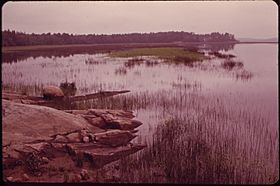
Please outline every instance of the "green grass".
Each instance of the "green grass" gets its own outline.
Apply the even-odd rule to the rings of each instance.
[[[109,54],[110,57],[125,57],[125,58],[129,57],[148,56],[155,56],[160,58],[169,60],[177,62],[184,62],[189,63],[187,62],[201,61],[206,58],[202,53],[197,52],[193,51],[189,51],[183,48],[175,47],[158,47],[154,48],[137,48],[126,50],[118,51],[114,51]]]

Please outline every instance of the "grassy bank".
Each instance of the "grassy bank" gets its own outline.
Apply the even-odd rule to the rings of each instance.
[[[206,58],[205,57],[202,53],[195,51],[190,51],[183,48],[175,47],[157,47],[155,48],[138,48],[126,50],[119,51],[115,51],[111,53],[110,54],[111,57],[129,57],[148,56],[155,56],[160,58],[174,61],[179,62],[188,62],[201,61]]]

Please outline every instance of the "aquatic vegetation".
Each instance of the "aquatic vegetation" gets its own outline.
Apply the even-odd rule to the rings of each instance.
[[[227,59],[231,58],[235,58],[236,56],[232,54],[223,54],[217,51],[213,51],[215,52],[210,52],[207,54],[212,55],[213,55],[219,58],[227,58]]]
[[[152,67],[159,64],[158,60],[146,60],[145,63],[147,67]]]
[[[185,63],[185,64],[193,62],[193,59],[189,57],[185,57],[177,56],[175,57],[174,57],[173,61],[175,61],[177,63]]]
[[[5,90],[7,92],[18,93],[26,95],[34,95],[39,96],[37,95],[42,95],[43,84],[36,84],[32,85],[22,84],[10,83],[8,84],[2,85],[2,90]]]
[[[222,66],[224,69],[231,70],[234,68],[242,68],[244,66],[242,62],[238,61],[230,60],[229,59],[225,60],[222,64]]]
[[[95,100],[79,101],[73,104],[63,105],[67,109],[87,109],[91,108],[132,110],[138,120],[142,121],[143,125],[139,127],[139,136],[134,141],[147,144],[147,148],[136,154],[125,158],[117,162],[120,178],[115,178],[121,183],[180,183],[201,184],[208,183],[263,184],[272,183],[278,179],[278,140],[279,136],[277,126],[278,117],[277,112],[277,89],[273,88],[275,76],[271,59],[264,64],[260,56],[275,58],[270,53],[274,48],[267,53],[251,56],[242,49],[236,50],[239,61],[232,57],[226,58],[215,57],[210,60],[202,56],[204,62],[189,62],[191,54],[197,56],[204,55],[200,50],[175,47],[138,48],[130,47],[117,48],[109,54],[95,55],[85,55],[79,54],[64,58],[57,56],[54,62],[50,57],[31,58],[15,63],[2,63],[2,89],[25,93],[27,95],[41,95],[42,86],[48,84],[58,86],[65,79],[75,83],[77,90],[76,95],[97,92],[103,90],[119,90],[130,89],[130,93]],[[254,63],[267,67],[267,72],[254,67]],[[129,57],[112,56],[113,53]],[[262,75],[256,77],[252,72]],[[247,81],[254,77],[253,81]]]
[[[125,67],[120,67],[115,70],[115,74],[123,75],[127,74],[127,71]]]
[[[141,58],[136,57],[136,58],[129,59],[128,61],[124,63],[124,66],[129,68],[133,68],[135,65],[139,65],[138,66],[142,64],[144,61],[144,60],[145,59]]]
[[[265,114],[260,107],[253,109],[250,104],[241,100],[237,102],[234,98],[213,96],[202,96],[193,92],[189,92],[185,89],[174,89],[176,90],[159,92],[153,94],[148,92],[136,93],[118,96],[94,101],[87,107],[132,110],[140,110],[145,109],[153,119],[150,131],[149,139],[141,139],[147,142],[148,147],[141,152],[120,161],[120,167],[119,174],[124,175],[130,174],[130,177],[124,176],[120,177],[120,182],[131,183],[180,183],[199,184],[212,183],[216,184],[229,183],[241,184],[248,183],[273,183],[277,178],[277,172],[278,168],[274,166],[278,161],[276,152],[278,148],[276,144],[278,136],[278,132],[273,130],[271,126],[277,127],[273,121]],[[240,104],[241,101],[243,106],[235,107]],[[261,115],[256,114],[260,112],[264,113]]]
[[[89,58],[85,60],[85,64],[94,64],[92,65],[103,63],[105,62],[98,61],[92,58]]]
[[[249,71],[242,69],[244,70],[239,71],[236,73],[235,74],[236,79],[239,80],[237,79],[247,80],[251,79],[253,76],[254,75],[250,72],[247,72]]]
[[[270,131],[263,132],[262,127],[266,127],[268,119],[242,109],[231,108],[225,107],[229,100],[223,99],[207,98],[206,100],[190,95],[189,99],[194,99],[194,102],[188,102],[187,111],[181,111],[178,113],[169,107],[162,110],[162,112],[169,113],[169,117],[164,117],[162,122],[158,123],[152,141],[148,141],[148,148],[134,156],[124,158],[120,163],[120,171],[121,175],[126,175],[134,167],[138,167],[129,178],[124,176],[122,182],[135,183],[175,183],[204,184],[209,183],[218,184],[233,183],[237,184],[252,183],[256,184],[267,183],[272,183],[277,180],[277,169],[272,165],[277,162],[276,154],[271,152],[277,152],[276,140],[272,144],[267,147],[267,139],[276,139],[278,134]],[[193,110],[192,115],[188,110]],[[161,117],[163,113],[158,113]],[[262,135],[262,140],[258,137]],[[239,126],[241,122],[243,126]]]
[[[148,56],[156,56],[163,59],[167,59],[171,61],[183,62],[186,63],[198,61],[202,61],[206,57],[201,53],[193,51],[189,51],[183,48],[173,47],[160,47],[158,48],[138,48],[126,50],[116,51],[111,52],[109,55],[111,57],[129,57]]]

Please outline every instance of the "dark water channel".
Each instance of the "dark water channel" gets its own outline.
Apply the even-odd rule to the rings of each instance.
[[[94,108],[103,108],[132,110],[138,119],[144,123],[139,128],[138,137],[133,141],[147,144],[147,148],[138,153],[120,160],[117,173],[118,177],[117,182],[150,183],[267,183],[273,183],[278,179],[279,165],[278,149],[279,145],[278,116],[278,60],[276,44],[238,44],[226,51],[221,49],[220,53],[228,53],[236,56],[235,60],[242,62],[243,67],[223,68],[224,59],[213,58],[191,65],[166,63],[162,60],[152,57],[141,57],[145,59],[141,63],[129,64],[127,58],[111,58],[105,53],[89,54],[85,53],[60,56],[42,55],[26,56],[13,61],[5,57],[2,66],[2,89],[33,95],[41,95],[42,85],[58,85],[62,82],[75,82],[78,89],[76,95],[96,92],[102,90],[130,90],[131,92],[123,95],[97,100],[78,103],[75,107],[79,109]],[[203,49],[207,54],[208,50]]]

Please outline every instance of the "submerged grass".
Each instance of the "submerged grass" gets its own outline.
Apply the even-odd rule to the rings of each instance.
[[[109,54],[110,57],[125,57],[125,58],[129,57],[148,56],[155,56],[163,59],[167,59],[168,61],[175,62],[182,62],[186,63],[198,61],[201,61],[206,58],[202,53],[195,51],[190,51],[183,48],[175,47],[160,47],[156,48],[138,48],[126,50],[118,51],[114,51]]]

